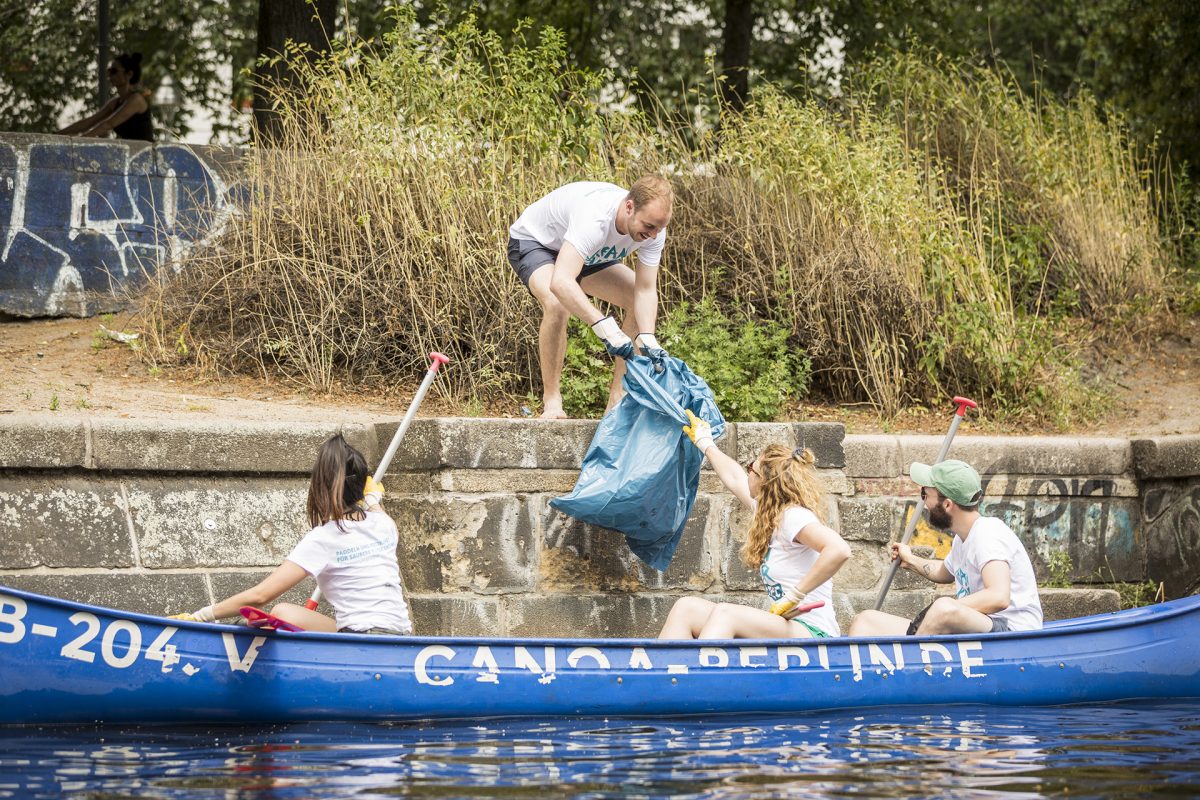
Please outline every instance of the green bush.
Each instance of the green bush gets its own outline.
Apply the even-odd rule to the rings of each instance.
[[[709,296],[695,304],[683,303],[672,310],[658,327],[658,339],[671,355],[681,359],[710,386],[720,411],[729,421],[770,421],[779,417],[787,396],[804,396],[808,391],[811,374],[810,361],[803,353],[790,349],[788,329],[782,324],[749,319],[731,320]],[[569,336],[563,382],[564,407],[572,417],[596,416],[604,410],[611,378],[611,362],[597,339],[581,324],[573,320]]]

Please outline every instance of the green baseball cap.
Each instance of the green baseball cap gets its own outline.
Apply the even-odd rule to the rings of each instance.
[[[921,486],[934,488],[942,495],[950,499],[960,506],[976,506],[983,497],[980,475],[967,463],[957,460],[946,460],[931,466],[917,462],[911,464],[909,474],[914,481]]]

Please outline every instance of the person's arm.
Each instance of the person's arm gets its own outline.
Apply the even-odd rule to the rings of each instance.
[[[981,572],[984,588],[980,591],[958,598],[961,603],[986,615],[1002,611],[1011,605],[1011,569],[1007,562],[1000,560],[993,560],[986,563]]]
[[[796,534],[794,541],[806,545],[819,553],[818,558],[803,580],[797,583],[793,589],[804,595],[821,585],[831,578],[852,556],[851,548],[838,532],[820,522],[811,522]]]
[[[635,274],[633,313],[639,334],[655,334],[658,307],[657,292],[657,284],[658,266],[649,266],[639,261]]]
[[[721,481],[745,508],[754,508],[754,502],[749,490],[748,475],[741,465],[716,447],[712,437],[710,424],[689,410],[684,410],[690,422],[683,430],[696,447],[708,458],[711,466]]]
[[[186,619],[196,621],[214,621],[238,615],[242,606],[262,607],[273,601],[309,576],[308,572],[293,562],[286,560],[256,586],[192,613],[177,615],[173,618]]]
[[[891,555],[893,560],[899,558],[902,567],[910,571],[921,575],[934,583],[946,584],[954,582],[954,577],[946,567],[944,561],[936,559],[925,559],[915,555],[909,546],[894,541],[890,546]]]
[[[84,132],[101,120],[110,115],[116,110],[120,102],[120,97],[114,97],[104,104],[99,111],[56,132],[60,135],[71,135]]]
[[[144,112],[149,106],[142,94],[134,92],[110,114],[94,124],[82,133],[83,136],[94,137],[103,136],[138,113]]]
[[[551,279],[551,291],[567,310],[590,327],[605,317],[590,301],[577,280],[584,266],[584,258],[570,242],[564,241],[553,267],[553,275]]]

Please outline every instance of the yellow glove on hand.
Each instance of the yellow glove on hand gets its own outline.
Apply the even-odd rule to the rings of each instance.
[[[366,508],[371,508],[375,506],[379,506],[385,491],[382,483],[375,481],[372,476],[368,476],[366,482],[364,492],[364,504]]]
[[[211,605],[190,613],[183,613],[167,617],[170,619],[176,619],[184,621],[205,622],[215,622],[214,607]]]
[[[794,587],[786,593],[784,597],[772,604],[770,608],[770,613],[780,616],[785,616],[806,598],[806,593],[796,591]]]
[[[711,427],[708,422],[696,416],[692,411],[684,409],[690,424],[683,427],[683,431],[698,449],[703,453],[714,444],[711,432]]]

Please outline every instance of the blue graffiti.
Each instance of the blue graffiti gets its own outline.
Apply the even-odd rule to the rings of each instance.
[[[175,266],[192,248],[218,234],[236,208],[234,192],[189,146],[178,144],[151,146],[118,142],[79,142],[60,138],[11,136],[10,141],[0,140],[0,311],[22,316],[86,316],[123,307],[129,296],[163,265]]]

